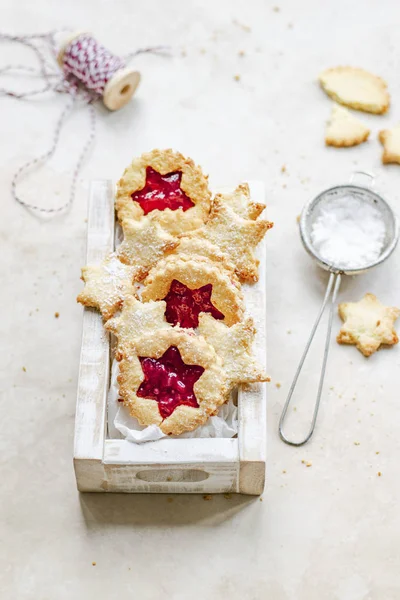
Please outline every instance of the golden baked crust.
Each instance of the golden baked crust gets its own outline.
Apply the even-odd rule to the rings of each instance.
[[[146,168],[150,167],[162,175],[177,171],[182,172],[181,188],[195,205],[184,212],[181,208],[176,210],[166,209],[162,211],[156,209],[150,213],[164,229],[174,236],[186,231],[191,230],[201,226],[207,218],[210,210],[211,195],[207,178],[203,173],[200,167],[196,166],[192,159],[186,158],[181,154],[170,149],[164,150],[155,149],[134,159],[117,184],[116,205],[119,220],[132,219],[139,219],[145,214],[140,205],[132,200],[131,194],[142,189],[145,185],[146,179]]]
[[[168,293],[173,280],[177,280],[192,290],[200,288],[208,284],[212,284],[211,300],[214,307],[224,315],[224,321],[228,326],[237,322],[242,318],[244,311],[244,304],[242,291],[234,273],[225,272],[206,259],[198,257],[194,260],[188,257],[176,256],[169,256],[152,270],[144,282],[144,288],[142,292],[142,301],[163,300]]]
[[[244,219],[237,214],[217,196],[214,198],[209,221],[201,228],[186,235],[193,239],[205,239],[218,246],[222,252],[227,254],[234,265],[236,273],[242,280],[258,282],[258,266],[259,262],[254,255],[254,249],[274,223],[261,219],[254,220]]]
[[[382,114],[388,110],[390,102],[390,98],[387,88],[386,82],[381,78],[368,72],[363,69],[345,66],[327,69],[320,74],[319,79],[321,86],[327,94],[337,102],[351,108],[371,113]]]
[[[339,314],[344,323],[337,337],[338,344],[351,344],[356,345],[357,349],[365,356],[369,356],[375,352],[381,345],[392,345],[398,343],[398,337],[394,328],[394,323],[400,314],[400,309],[393,307],[387,307],[380,303],[374,294],[368,293],[358,302],[343,303],[339,304]]]
[[[159,330],[171,328],[171,325],[166,321],[164,313],[165,313],[166,303],[162,301],[155,302],[151,301],[144,303],[139,301],[136,297],[130,296],[125,299],[120,315],[108,320],[105,324],[105,329],[116,335],[118,339],[118,344],[116,350],[116,356],[117,360],[121,360],[126,353],[126,349],[132,341],[148,333],[152,333]]]
[[[164,433],[178,435],[186,431],[190,431],[202,424],[225,402],[227,390],[224,383],[225,377],[220,365],[221,363],[214,350],[202,337],[196,335],[190,330],[183,330],[176,327],[169,330],[162,330],[152,334],[148,334],[133,341],[127,350],[127,355],[120,361],[120,373],[118,380],[120,387],[120,394],[131,415],[137,419],[141,425],[158,425]],[[145,377],[138,357],[160,358],[171,346],[178,348],[184,363],[188,365],[197,365],[204,368],[204,372],[194,385],[194,391],[199,407],[180,405],[164,420],[160,414],[158,401],[137,396],[138,389]]]
[[[361,144],[368,139],[370,132],[369,128],[358,119],[351,114],[346,108],[335,104],[332,109],[331,116],[327,124],[325,136],[325,141],[326,145],[337,147],[349,147]]]
[[[175,248],[179,243],[178,239],[165,232],[155,220],[148,216],[137,221],[132,219],[128,219],[122,222],[122,226],[124,235],[124,239],[117,251],[119,259],[126,264],[131,265],[135,267],[135,277],[138,282],[145,277],[153,266],[163,257],[166,252]]]
[[[254,220],[263,212],[266,207],[266,205],[262,203],[255,203],[251,200],[250,191],[248,183],[243,183],[238,185],[234,192],[217,194],[216,197],[226,204],[237,214],[243,218]]]
[[[182,258],[189,259],[206,259],[214,263],[221,268],[230,272],[234,272],[234,265],[230,260],[228,255],[221,251],[219,247],[213,244],[208,240],[200,238],[181,237],[178,246],[169,255],[177,255]]]
[[[386,164],[395,163],[400,164],[400,124],[391,129],[381,130],[378,136],[379,140],[383,146],[382,163]]]
[[[198,331],[214,349],[223,362],[223,368],[226,378],[226,384],[229,390],[236,385],[240,384],[271,381],[265,373],[252,354],[252,346],[256,330],[252,319],[249,316],[242,321],[228,328],[223,322],[215,320],[208,314],[202,313],[199,317],[199,326]]]
[[[133,283],[136,272],[136,267],[128,266],[120,262],[115,253],[111,253],[98,265],[88,265],[82,268],[82,279],[85,283],[84,288],[77,298],[77,301],[86,306],[93,307],[99,309],[104,319],[109,319],[122,305],[125,299],[135,293],[135,287]]]

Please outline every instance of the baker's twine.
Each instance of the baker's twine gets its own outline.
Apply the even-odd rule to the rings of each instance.
[[[88,34],[82,34],[66,46],[64,58],[64,69],[60,69],[57,63],[57,51],[56,36],[71,30],[62,29],[46,33],[20,36],[0,33],[0,41],[17,42],[32,50],[40,64],[38,69],[21,64],[9,65],[0,68],[0,75],[12,72],[35,76],[42,80],[43,87],[21,92],[17,92],[0,86],[0,95],[20,99],[28,98],[50,91],[69,95],[70,99],[62,111],[55,125],[52,143],[49,150],[36,158],[30,160],[19,168],[12,178],[11,187],[12,196],[21,205],[28,209],[42,213],[58,213],[68,209],[72,204],[75,196],[77,179],[85,158],[95,139],[96,131],[96,113],[92,102],[101,98],[106,84],[111,77],[137,55],[145,53],[166,53],[169,49],[163,46],[141,48],[122,57],[115,56]],[[51,159],[56,150],[62,128],[67,118],[73,111],[78,101],[87,105],[89,113],[89,134],[73,170],[69,198],[63,205],[55,208],[44,208],[24,201],[17,192],[17,186],[27,171],[39,164],[43,165]]]

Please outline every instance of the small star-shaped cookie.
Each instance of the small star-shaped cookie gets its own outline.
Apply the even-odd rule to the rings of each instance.
[[[133,296],[126,298],[120,315],[108,320],[105,325],[105,328],[116,335],[118,339],[118,344],[116,352],[116,356],[117,360],[121,360],[125,353],[126,349],[131,342],[142,335],[155,332],[157,330],[168,328],[172,326],[166,320],[164,315],[167,304],[163,301],[151,301],[143,303],[138,300]]]
[[[203,313],[199,317],[199,332],[214,349],[223,361],[223,369],[225,373],[227,382],[227,387],[231,389],[238,384],[270,381],[270,379],[256,361],[252,354],[252,345],[256,331],[252,319],[249,317],[238,323],[229,327],[222,322],[214,320],[210,315]]]
[[[237,214],[243,218],[254,220],[261,214],[266,207],[266,205],[261,203],[254,203],[251,199],[249,186],[246,182],[238,185],[234,192],[217,194],[216,197],[226,204]]]
[[[135,293],[135,289],[133,284],[136,268],[122,263],[114,253],[110,253],[100,265],[89,265],[82,268],[82,278],[85,283],[84,290],[77,296],[77,301],[86,306],[97,308],[100,310],[104,319],[109,319],[122,305],[125,299]]]
[[[398,343],[398,337],[394,328],[394,323],[400,314],[400,309],[393,307],[387,307],[380,303],[379,300],[372,294],[368,293],[358,302],[343,303],[339,304],[339,314],[344,323],[337,337],[338,344],[353,344],[361,351],[364,356],[369,356],[375,352],[381,345],[392,345]]]
[[[218,246],[222,251],[228,255],[235,266],[235,271],[242,280],[258,282],[258,266],[259,262],[254,255],[254,249],[264,236],[267,230],[274,224],[262,219],[254,220],[244,219],[237,214],[217,196],[214,199],[209,221],[201,228],[187,234],[192,239],[203,238]]]
[[[122,222],[122,226],[124,234],[124,239],[118,250],[118,255],[121,261],[127,264],[135,266],[136,271],[135,276],[138,281],[142,279],[147,275],[149,271],[166,252],[173,249],[179,244],[179,240],[175,238],[163,230],[157,222],[148,216],[144,216],[139,220],[128,219]]]
[[[379,140],[383,146],[382,163],[386,164],[391,163],[400,163],[400,124],[391,129],[381,130],[378,136]]]

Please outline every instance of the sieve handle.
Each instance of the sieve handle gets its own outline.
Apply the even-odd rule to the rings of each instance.
[[[369,189],[373,189],[375,182],[375,175],[372,173],[365,171],[354,171],[351,175],[349,180],[350,184],[354,184],[357,185],[357,178],[364,179],[362,178],[367,178],[369,183],[365,186]]]
[[[332,326],[334,306],[341,281],[341,274],[331,273],[329,279],[324,299],[318,315],[311,332],[296,372],[280,417],[279,428],[279,434],[282,440],[286,443],[293,446],[301,446],[308,442],[312,436],[314,431],[319,409],[329,351]],[[317,395],[311,425],[307,436],[302,440],[297,442],[289,440],[284,433],[283,430],[285,419],[299,376],[321,319],[324,313],[330,297],[331,297],[324,353]]]

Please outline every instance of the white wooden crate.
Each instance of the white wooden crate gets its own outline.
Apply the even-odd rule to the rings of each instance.
[[[238,392],[238,410],[239,430],[236,438],[163,439],[138,445],[122,439],[110,439],[107,430],[107,395],[109,386],[111,357],[109,335],[104,329],[101,316],[95,309],[84,308],[82,341],[77,399],[74,448],[74,464],[78,489],[82,492],[179,493],[219,493],[234,492],[257,495],[263,492],[265,477],[266,437],[266,384],[255,384]],[[115,212],[113,182],[100,180],[92,182],[89,201],[87,249],[87,264],[95,264],[101,261],[106,253],[114,249]],[[259,362],[266,367],[265,296],[265,243],[259,246],[260,270],[260,281],[252,286],[244,285],[246,307],[256,323],[257,330],[254,351]],[[264,188],[261,182],[250,183],[253,201],[264,202]]]

